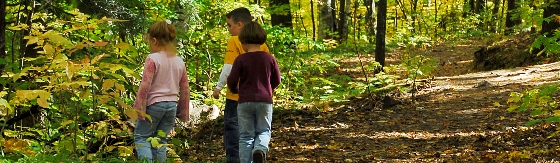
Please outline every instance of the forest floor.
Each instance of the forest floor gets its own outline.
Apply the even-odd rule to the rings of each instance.
[[[267,160],[274,162],[556,162],[560,161],[560,144],[557,136],[547,138],[556,131],[556,125],[538,125],[531,127],[523,126],[529,119],[529,113],[507,112],[507,101],[511,92],[522,92],[544,84],[558,81],[560,73],[560,62],[516,68],[478,72],[472,71],[473,53],[487,44],[474,40],[464,40],[458,42],[444,43],[417,51],[429,57],[434,57],[440,60],[433,80],[429,82],[429,86],[419,91],[414,102],[408,96],[394,97],[402,103],[388,108],[377,107],[380,101],[375,98],[357,97],[324,112],[300,111],[274,113],[272,139]],[[186,160],[209,162],[222,162],[225,156],[222,143],[223,122],[219,120],[203,124],[189,139],[199,140],[192,144],[181,157]],[[359,66],[355,59],[340,60],[341,67],[353,68]],[[403,51],[396,50],[388,53],[389,62],[391,57]],[[373,60],[373,55],[362,58],[362,60]]]

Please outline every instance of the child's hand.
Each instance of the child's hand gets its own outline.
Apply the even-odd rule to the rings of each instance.
[[[218,99],[220,95],[220,91],[222,90],[219,89],[215,89],[213,93],[213,97],[216,99]]]

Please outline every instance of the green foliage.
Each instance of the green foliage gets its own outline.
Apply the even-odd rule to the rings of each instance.
[[[548,123],[553,122],[560,122],[560,112],[557,101],[552,98],[558,91],[560,87],[557,83],[552,84],[548,84],[536,89],[526,91],[522,93],[516,92],[512,92],[509,97],[508,102],[510,105],[507,110],[511,112],[514,111],[521,112],[525,112],[529,111],[531,115],[534,119],[526,123],[527,127],[539,123],[544,122]]]
[[[542,53],[545,53],[547,57],[551,57],[554,55],[560,54],[560,30],[556,30],[555,32],[551,34],[547,33],[544,35],[539,35],[535,40],[532,45],[530,51],[537,50],[542,50],[537,53],[537,56],[542,55]]]
[[[390,72],[396,72],[398,71],[408,84],[410,84],[413,91],[415,91],[416,84],[418,79],[423,79],[431,77],[431,72],[437,68],[436,62],[437,64],[437,59],[433,58],[429,58],[425,56],[421,55],[416,55],[404,54],[401,59],[402,61],[400,65],[386,68]]]
[[[12,107],[29,108],[35,105],[42,108],[48,108],[45,112],[49,116],[42,125],[24,129],[41,141],[30,140],[34,151],[45,154],[52,153],[67,153],[71,155],[82,155],[87,157],[88,146],[101,143],[100,153],[111,152],[115,148],[123,149],[120,156],[129,156],[133,153],[131,147],[121,142],[108,142],[108,136],[115,138],[129,138],[128,128],[125,122],[126,115],[134,120],[138,113],[130,107],[128,96],[134,85],[135,81],[139,79],[140,75],[128,66],[138,65],[132,57],[138,57],[136,49],[125,42],[104,40],[119,40],[110,33],[111,23],[123,22],[120,20],[104,18],[96,19],[75,10],[66,12],[76,15],[68,21],[59,20],[50,23],[45,27],[52,30],[42,30],[44,24],[36,24],[29,26],[22,24],[9,28],[13,30],[29,30],[31,34],[25,37],[28,45],[35,44],[41,55],[35,58],[28,58],[23,71],[15,72],[3,80],[11,80],[25,83],[30,82],[29,87],[18,87],[7,95],[16,94],[7,99]],[[14,116],[11,111],[6,117]],[[43,148],[52,145],[53,149]],[[55,18],[51,15],[43,14],[45,16]],[[6,136],[12,138],[20,135]]]
[[[124,163],[129,162],[135,158],[128,158],[108,157],[101,157],[93,155],[89,161],[84,161],[78,158],[72,157],[69,155],[64,153],[60,153],[58,154],[53,155],[49,155],[41,154],[36,156],[23,158],[16,160],[2,160],[2,163],[21,162],[67,162],[80,163],[91,162],[110,163]]]

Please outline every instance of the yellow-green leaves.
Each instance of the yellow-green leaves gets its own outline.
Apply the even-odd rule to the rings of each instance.
[[[38,105],[44,108],[48,108],[50,104],[46,101],[50,98],[51,94],[51,93],[44,90],[17,90],[16,93],[17,98],[19,103],[32,100],[36,100]]]
[[[130,45],[126,43],[122,42],[120,42],[116,45],[114,46],[116,47],[123,50],[128,50],[130,47]]]
[[[99,55],[98,55],[93,58],[90,63],[91,65],[92,63],[92,65],[96,63],[104,57],[107,57],[110,56],[104,53]]]
[[[8,115],[6,114],[11,114],[13,111],[12,107],[10,105],[7,100],[3,99],[5,98],[0,98],[0,115],[3,116]],[[0,97],[2,97],[5,92],[6,91],[2,91],[1,93],[0,91]]]
[[[163,145],[159,143],[160,138],[156,137],[151,137],[147,138],[147,141],[150,142],[151,146],[154,147],[159,148],[163,146]]]
[[[133,150],[134,146],[118,146],[119,156],[124,157],[128,157],[132,155],[133,154]]]
[[[125,109],[124,111],[127,116],[133,121],[135,121],[139,118],[138,117],[139,112],[138,114],[137,110],[130,108],[129,109]]]
[[[69,120],[62,122],[60,128],[61,128],[72,123],[73,122],[75,121],[72,120]]]
[[[43,46],[43,52],[41,53],[51,56],[54,54],[55,50],[55,49],[51,44],[47,43]]]
[[[124,113],[125,111],[125,113],[132,121],[136,121],[138,119],[139,115],[142,115],[146,119],[151,122],[152,120],[151,116],[147,114],[146,113],[136,109],[130,108],[125,108]]]
[[[102,88],[106,91],[107,91],[113,87],[114,87],[118,90],[122,92],[125,92],[126,91],[123,85],[117,82],[116,80],[112,79],[108,79],[104,81],[103,84]]]
[[[28,39],[28,42],[25,44],[28,45],[33,44],[38,42],[39,40],[39,38],[38,37],[30,36],[25,36],[24,39]]]
[[[3,140],[0,142],[3,148],[3,152],[11,152],[22,153],[26,155],[31,156],[36,154],[37,153],[30,148],[29,148],[31,144],[31,141],[26,139],[15,139],[9,138],[11,139],[7,139]]]
[[[43,34],[46,38],[47,38],[52,42],[62,45],[69,45],[72,43],[69,40],[62,36],[59,32],[53,31],[49,31]]]

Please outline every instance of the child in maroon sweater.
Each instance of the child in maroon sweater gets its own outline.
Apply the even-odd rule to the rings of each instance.
[[[238,37],[246,53],[238,56],[235,60],[230,74],[228,78],[227,83],[231,92],[239,94],[238,106],[237,108],[240,137],[239,144],[240,161],[243,163],[249,163],[253,161],[256,163],[264,162],[271,137],[272,107],[273,100],[272,97],[273,91],[280,83],[280,72],[275,58],[270,54],[261,50],[260,46],[266,42],[266,33],[262,27],[256,22],[250,22],[242,27]]]

